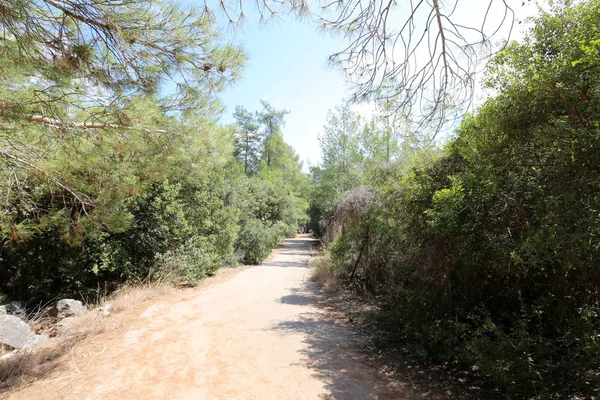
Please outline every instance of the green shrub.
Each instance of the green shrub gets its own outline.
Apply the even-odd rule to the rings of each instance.
[[[297,227],[296,224],[292,225],[283,221],[277,221],[273,227],[277,240],[276,244],[285,238],[292,238],[296,236]]]
[[[247,264],[258,264],[268,256],[271,250],[278,243],[278,233],[272,226],[258,219],[246,220],[241,229],[236,247],[244,254],[243,262]]]
[[[332,259],[346,281],[356,271],[351,284],[385,299],[385,310],[379,317],[378,343],[401,343],[426,352],[433,358],[470,368],[476,366],[507,398],[597,398],[600,385],[600,269],[600,179],[597,172],[600,168],[600,59],[594,45],[596,32],[588,27],[600,25],[600,2],[585,2],[540,16],[522,44],[513,43],[495,59],[489,71],[489,83],[499,94],[486,102],[474,116],[466,117],[440,158],[428,165],[384,173],[378,181],[376,205],[369,215],[344,227],[344,234],[331,248]]]
[[[170,250],[163,254],[157,255],[155,270],[153,273],[155,279],[165,279],[177,281],[183,279],[189,284],[195,284],[199,280],[213,274],[223,261],[216,247],[209,238],[195,236],[191,238],[178,248]]]

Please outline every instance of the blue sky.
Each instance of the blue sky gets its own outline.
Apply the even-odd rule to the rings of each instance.
[[[225,30],[226,39],[240,45],[246,52],[248,60],[242,79],[224,92],[220,98],[227,109],[221,120],[225,124],[233,121],[232,114],[236,105],[240,105],[251,111],[261,110],[260,100],[265,99],[277,108],[289,110],[283,132],[286,142],[293,146],[305,165],[318,163],[320,158],[318,135],[322,130],[328,110],[343,104],[344,98],[349,97],[350,87],[345,83],[343,75],[340,71],[327,65],[327,57],[335,51],[343,48],[344,41],[321,32],[307,21],[298,21],[289,15],[273,22],[260,25],[256,12],[248,11],[249,17],[244,26],[235,30]],[[478,0],[460,2],[466,8],[455,16],[468,22],[485,9]],[[529,3],[525,6],[519,6],[517,11],[521,18],[533,13],[535,6]],[[364,115],[369,115],[371,106],[367,105],[356,107]],[[199,0],[179,0],[187,4],[200,5]],[[492,12],[489,19],[493,22],[502,17]],[[478,90],[476,102],[480,102],[485,96]],[[226,29],[226,19],[221,17],[221,28]],[[521,4],[521,0],[509,0],[510,3]],[[520,35],[514,31],[513,38],[517,39]]]
[[[224,92],[221,98],[227,109],[222,121],[226,123],[233,121],[231,115],[236,105],[240,105],[252,111],[261,109],[260,99],[266,100],[277,108],[289,110],[283,132],[286,142],[293,146],[305,164],[318,162],[320,152],[317,136],[325,122],[327,111],[342,103],[348,91],[341,73],[327,66],[327,57],[333,51],[340,48],[342,42],[322,33],[308,23],[288,18],[260,26],[256,19],[250,19],[240,31],[230,32],[228,36],[243,47],[249,58],[242,80]]]

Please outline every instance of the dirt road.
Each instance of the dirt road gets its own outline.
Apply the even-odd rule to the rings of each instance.
[[[63,357],[53,373],[11,395],[8,399],[89,399],[195,399],[409,399],[417,397],[393,382],[385,380],[365,362],[359,351],[361,338],[331,317],[317,304],[318,291],[309,281],[308,259],[312,240],[306,236],[286,241],[264,264],[243,270],[225,281],[207,287],[182,291],[175,295],[161,297],[131,311],[126,320],[115,318],[105,332],[93,338]]]

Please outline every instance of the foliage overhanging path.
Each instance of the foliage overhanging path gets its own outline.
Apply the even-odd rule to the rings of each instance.
[[[120,329],[107,326],[106,333],[91,340],[65,357],[53,374],[10,396],[11,400],[37,398],[56,399],[108,398],[112,399],[153,398],[194,399],[312,399],[321,398],[368,399],[381,398],[410,399],[411,394],[378,377],[373,367],[364,364],[356,349],[359,338],[345,327],[326,317],[325,311],[317,306],[318,298],[308,282],[308,258],[312,240],[306,236],[287,240],[269,259],[258,266],[242,271],[229,280],[207,288],[181,292],[160,298],[152,305],[130,310],[129,320]]]

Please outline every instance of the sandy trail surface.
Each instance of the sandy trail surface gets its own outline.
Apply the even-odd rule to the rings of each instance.
[[[378,374],[376,368],[367,363],[360,350],[363,339],[346,326],[330,316],[319,304],[319,290],[309,280],[308,259],[312,241],[307,235],[285,241],[269,259],[258,266],[244,269],[221,282],[160,297],[109,319],[106,331],[86,341],[61,358],[51,374],[8,396],[10,400],[55,399],[195,399],[401,399],[424,398]]]

